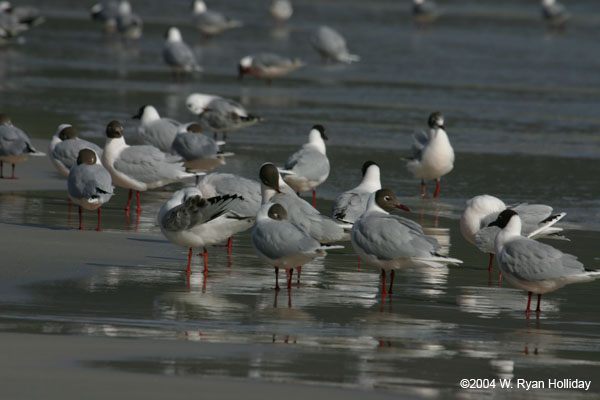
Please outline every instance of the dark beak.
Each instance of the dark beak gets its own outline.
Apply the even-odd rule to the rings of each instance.
[[[410,209],[406,206],[402,204],[399,204],[395,206],[397,207],[395,208],[403,210],[407,212],[410,212]]]
[[[238,80],[242,80],[245,73],[244,69],[240,64],[238,67]]]
[[[139,113],[134,115],[130,118],[135,119],[141,119],[141,114]]]

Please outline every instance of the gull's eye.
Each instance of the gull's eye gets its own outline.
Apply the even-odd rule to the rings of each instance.
[[[386,201],[390,201],[391,200],[389,196],[385,196],[384,199]]]

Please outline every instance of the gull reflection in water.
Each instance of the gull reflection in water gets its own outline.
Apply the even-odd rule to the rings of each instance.
[[[457,303],[461,310],[466,312],[478,314],[483,318],[495,317],[501,313],[511,313],[516,318],[525,318],[524,306],[527,301],[527,293],[521,290],[509,288],[463,287],[457,297]],[[552,314],[559,311],[559,301],[548,298],[544,304],[544,313]]]

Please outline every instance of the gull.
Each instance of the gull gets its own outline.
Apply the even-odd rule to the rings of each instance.
[[[183,179],[198,175],[186,172],[180,157],[165,154],[155,147],[148,145],[127,146],[123,134],[123,126],[119,121],[113,120],[107,125],[106,134],[107,138],[102,157],[102,163],[109,172],[115,185],[129,189],[129,195],[126,210],[128,214],[133,190],[137,190],[137,213],[141,213],[140,200],[140,192],[159,187]]]
[[[219,150],[219,144],[224,144],[224,142],[217,142],[211,138],[202,134],[202,129],[199,124],[193,123],[181,125],[172,143],[171,152],[180,156],[184,161],[184,166],[190,170],[209,171],[220,165],[225,165],[225,157],[235,155],[232,153],[225,153]]]
[[[192,15],[193,23],[197,29],[207,36],[212,36],[220,33],[226,30],[243,26],[242,22],[225,17],[223,14],[212,10],[208,10],[204,0],[194,0],[193,5],[193,13]]]
[[[114,190],[109,172],[102,166],[94,150],[89,148],[84,148],[79,151],[78,156],[68,175],[68,195],[71,200],[79,205],[79,229],[82,230],[82,207],[88,210],[97,210],[98,219],[97,224],[97,231],[101,230],[100,224],[101,214],[101,206],[110,200],[114,194]]]
[[[111,33],[115,33],[116,29],[117,19],[119,11],[119,1],[108,1],[94,4],[90,9],[90,13],[93,20],[100,22],[104,24],[104,30]]]
[[[374,266],[381,269],[382,283],[382,295],[387,296],[385,284],[386,271],[391,270],[389,291],[391,294],[395,270],[408,267],[442,267],[448,264],[461,264],[462,260],[446,257],[439,253],[441,247],[435,238],[425,235],[421,226],[412,220],[389,214],[392,210],[399,209],[409,210],[406,206],[400,204],[394,193],[387,189],[381,189],[370,195],[365,212],[355,221],[351,233],[351,242],[357,254],[363,259]]]
[[[80,150],[87,148],[93,150],[97,157],[102,155],[102,149],[95,144],[79,138],[76,130],[71,124],[61,124],[53,136],[48,147],[48,154],[53,164],[60,174],[67,177],[72,166],[76,165]]]
[[[19,23],[26,25],[30,27],[38,25],[44,22],[44,18],[38,8],[31,6],[21,6],[13,7],[9,1],[0,1],[0,12],[8,13],[16,17]]]
[[[421,179],[422,198],[426,198],[425,187],[425,180],[435,180],[437,186],[433,196],[435,199],[439,194],[441,185],[440,178],[450,172],[453,168],[454,158],[454,152],[444,128],[444,116],[439,112],[434,112],[428,117],[429,132],[420,131],[413,135],[412,158],[408,161],[407,166],[408,170],[417,178]]]
[[[232,236],[237,233],[244,231],[252,227],[257,213],[261,205],[261,187],[259,183],[253,180],[229,173],[212,173],[206,175],[197,185],[197,187],[205,198],[233,194],[243,197],[244,201],[233,204],[229,211],[223,215],[223,225],[226,225],[229,232],[229,238],[227,244],[228,249],[232,249]]]
[[[204,274],[208,273],[206,246],[221,242],[230,236],[230,231],[224,223],[225,215],[236,202],[243,201],[243,198],[234,194],[207,198],[203,198],[202,194],[197,187],[189,187],[177,191],[163,204],[159,211],[157,218],[161,231],[167,239],[175,244],[189,248],[186,274],[189,278],[191,271],[192,247],[203,247],[204,265]]]
[[[138,40],[142,35],[143,23],[141,18],[137,14],[133,13],[129,1],[121,1],[118,7],[118,11],[116,21],[116,26],[117,30],[122,37],[129,40]]]
[[[326,256],[326,250],[336,248],[343,248],[343,246],[332,246],[324,245],[310,236],[306,232],[290,221],[287,211],[281,204],[269,202],[262,205],[256,216],[256,220],[251,235],[252,244],[257,255],[265,260],[274,267],[276,282],[275,290],[280,290],[278,282],[279,268],[285,268],[287,277],[287,287],[291,290],[293,268],[303,265],[317,257]]]
[[[338,220],[349,223],[354,223],[364,212],[371,194],[381,188],[380,175],[380,168],[378,164],[372,161],[366,161],[362,167],[362,172],[363,178],[360,184],[354,188],[344,192],[337,197],[332,208],[332,217]]]
[[[415,19],[418,23],[430,23],[439,17],[439,12],[437,6],[433,1],[427,0],[413,0],[412,12]]]
[[[541,3],[542,15],[547,24],[549,28],[554,29],[561,31],[565,29],[565,25],[570,16],[567,11],[565,7],[560,3],[555,0],[542,0]]]
[[[269,9],[270,13],[277,21],[282,22],[286,21],[291,18],[293,12],[293,8],[292,4],[290,0],[273,0]]]
[[[172,145],[175,138],[183,123],[169,118],[161,118],[156,108],[151,105],[144,105],[139,108],[138,113],[132,116],[133,119],[140,119],[140,125],[138,131],[145,143],[156,147],[166,153],[172,153]]]
[[[286,210],[290,220],[310,236],[321,243],[329,243],[343,240],[347,240],[347,234],[343,229],[350,229],[352,225],[344,224],[322,215],[313,207],[307,202],[298,196],[295,192],[282,178],[276,167],[271,163],[266,163],[261,166],[259,173],[259,177],[261,182],[262,198],[262,203],[273,202],[281,204]]]
[[[568,284],[589,281],[600,277],[600,271],[590,271],[585,269],[582,263],[578,261],[576,256],[564,253],[553,247],[535,240],[521,236],[522,222],[517,211],[508,209],[501,212],[496,220],[491,223],[492,226],[498,226],[501,230],[495,238],[495,251],[500,269],[508,281],[514,286],[528,292],[528,300],[526,312],[529,316],[532,293],[537,293],[538,299],[536,313],[540,313],[540,303],[542,294],[558,289]]]
[[[183,41],[182,36],[178,28],[174,27],[170,27],[165,34],[166,38],[162,53],[165,63],[172,67],[175,75],[193,72],[202,70],[198,63],[194,54],[190,47]]]
[[[239,62],[238,69],[239,73],[238,78],[242,79],[245,73],[251,75],[257,78],[263,78],[267,80],[267,84],[271,84],[271,79],[277,78],[301,67],[305,65],[300,59],[293,59],[270,53],[259,53],[245,56]]]
[[[329,161],[326,155],[326,149],[325,142],[328,138],[322,125],[314,125],[309,132],[309,141],[299,150],[289,157],[280,173],[282,174],[284,181],[294,189],[298,193],[312,190],[313,198],[313,207],[316,207],[316,187],[325,181],[329,175],[330,169]]]
[[[11,3],[3,1],[5,2],[0,2],[0,39],[10,39],[14,38],[18,36],[29,29],[29,26],[26,24],[21,22],[17,16],[10,12],[11,8]]]
[[[226,133],[250,126],[262,121],[261,117],[251,114],[238,102],[215,95],[197,93],[193,93],[186,98],[186,105],[190,112],[198,116],[200,125],[203,130],[210,131],[216,135],[217,132],[223,132],[226,139]]]
[[[509,208],[519,213],[522,222],[523,236],[531,238],[547,237],[558,233],[564,229],[553,226],[564,217],[566,213],[553,213],[553,208],[547,205],[539,204],[517,204],[508,206],[501,200],[488,194],[476,196],[468,200],[460,221],[460,231],[465,239],[478,247],[480,251],[490,254],[488,271],[493,271],[494,241],[500,229],[496,226],[487,226],[496,219],[501,212]]]
[[[12,167],[12,173],[10,179],[16,179],[15,174],[15,164],[25,160],[30,156],[45,156],[45,153],[37,151],[33,146],[29,138],[25,132],[12,124],[10,117],[5,114],[0,114],[0,179],[4,179],[3,172],[3,162],[11,163]]]
[[[319,53],[324,60],[330,59],[337,62],[350,63],[360,61],[360,56],[352,54],[350,54],[346,46],[346,42],[343,36],[329,26],[321,26],[310,36],[310,42],[315,50]]]

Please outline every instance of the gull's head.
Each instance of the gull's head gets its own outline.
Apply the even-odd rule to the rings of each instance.
[[[193,12],[196,13],[203,13],[207,11],[207,7],[204,1],[202,0],[194,0],[192,4]]]
[[[122,15],[131,14],[132,10],[131,5],[129,2],[130,1],[120,1],[118,8],[118,13]]]
[[[410,213],[410,209],[406,206],[400,203],[396,196],[391,190],[387,189],[380,189],[372,194],[369,200],[368,208],[372,209],[373,208],[382,210],[387,213],[391,212],[397,209],[401,209]]]
[[[325,133],[325,129],[323,125],[317,124],[312,127],[310,132],[309,133],[309,142],[320,141],[325,141],[329,139]]]
[[[266,187],[280,193],[280,176],[279,172],[274,164],[270,163],[266,163],[261,166],[259,173],[259,178],[261,183]]]
[[[428,123],[429,127],[433,129],[438,128],[444,129],[444,117],[442,113],[440,112],[434,112],[432,113],[431,113],[428,119]]]
[[[1,1],[0,4],[0,12],[3,12],[8,13],[12,11],[12,4],[8,1]]]
[[[76,139],[78,136],[78,134],[76,130],[73,126],[65,124],[59,126],[60,132],[59,130],[58,136],[61,141]],[[60,128],[63,127],[62,129]]]
[[[378,164],[373,161],[371,161],[369,160],[364,163],[362,167],[362,176],[364,177],[367,173],[369,171],[379,171],[380,169]]]
[[[85,164],[88,165],[95,165],[98,161],[96,153],[92,150],[88,148],[83,148],[85,149],[80,150],[78,154],[77,161],[77,165]]]
[[[182,36],[180,30],[176,27],[169,27],[165,33],[165,37],[168,42],[181,42],[182,40]]]
[[[278,221],[288,220],[288,216],[287,212],[283,206],[277,203],[274,203],[268,210],[268,218]]]
[[[554,5],[556,1],[554,0],[542,0],[542,5],[547,7],[550,6]]]
[[[418,5],[422,4],[424,1],[425,0],[413,0],[413,4]]]
[[[211,101],[216,97],[204,94],[195,93],[188,96],[186,100],[186,105],[189,110],[194,114],[198,115],[207,110],[207,107]]]
[[[190,133],[201,133],[202,131],[202,129],[200,125],[196,123],[191,123],[186,127],[186,131]]]
[[[253,57],[249,55],[244,57],[239,61],[238,68],[238,78],[241,79],[243,78],[243,75],[249,73],[252,65],[253,59]]]
[[[136,114],[131,117],[134,119],[141,119],[143,123],[144,122],[147,122],[156,120],[160,119],[160,116],[157,111],[156,108],[151,105],[144,105],[142,106],[141,106]]]
[[[123,128],[122,124],[118,121],[114,120],[108,123],[106,130],[106,134],[107,138],[121,138],[123,134]]]
[[[506,209],[500,213],[495,221],[491,222],[488,226],[497,226],[501,229],[505,229],[507,226],[514,225],[517,220],[520,227],[521,222],[520,218],[517,212],[511,209]]]
[[[0,125],[7,125],[11,126],[12,124],[12,122],[10,118],[7,114],[1,113],[0,114]]]

